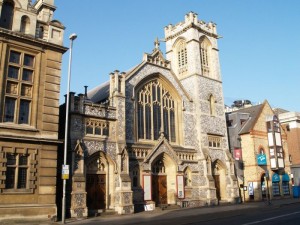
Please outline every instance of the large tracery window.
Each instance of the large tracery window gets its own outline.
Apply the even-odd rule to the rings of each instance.
[[[157,140],[160,135],[160,131],[163,131],[166,137],[172,142],[176,142],[175,121],[175,103],[173,98],[170,94],[158,80],[153,80],[145,85],[138,93],[138,138],[140,139],[153,140]]]

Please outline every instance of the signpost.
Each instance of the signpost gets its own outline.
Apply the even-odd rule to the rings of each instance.
[[[62,165],[62,179],[65,180],[69,179],[69,165]]]
[[[260,165],[267,165],[267,159],[265,154],[258,154],[257,157],[257,164]]]

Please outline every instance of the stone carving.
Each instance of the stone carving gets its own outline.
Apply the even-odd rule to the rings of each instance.
[[[84,111],[86,115],[89,115],[101,117],[112,119],[114,119],[116,118],[116,114],[115,110],[110,109],[110,110],[104,107],[105,106],[97,105],[86,105],[88,104],[84,105]]]
[[[81,193],[77,193],[79,194],[75,194],[75,207],[77,208],[81,206],[81,207],[85,207],[85,194]]]
[[[98,141],[83,140],[85,155],[85,157],[87,157],[93,154],[98,151],[101,151],[106,153],[110,156],[112,160],[116,161],[116,145],[115,143]]]
[[[126,193],[123,193],[124,204],[130,204],[131,202],[132,194],[128,192],[124,192]]]
[[[132,206],[124,206],[123,209],[125,214],[129,214],[133,211],[132,207],[133,208]]]
[[[74,210],[75,215],[76,214],[78,218],[82,218],[85,213],[85,209],[83,208],[77,208],[75,209]]]

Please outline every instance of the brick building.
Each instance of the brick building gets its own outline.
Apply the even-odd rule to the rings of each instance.
[[[230,149],[235,160],[235,167],[240,186],[240,193],[244,201],[268,199],[271,199],[291,196],[291,174],[286,132],[280,127],[278,118],[266,100],[263,104],[261,104],[237,110],[226,114]]]

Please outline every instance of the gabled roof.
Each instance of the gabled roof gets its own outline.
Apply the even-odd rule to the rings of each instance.
[[[152,53],[150,54],[144,53],[143,60],[143,61],[132,69],[126,72],[126,79],[129,79],[132,75],[146,64],[148,63],[156,65],[164,68],[170,70],[170,63],[168,60],[164,59],[162,52],[161,53],[160,49],[154,49]]]
[[[262,110],[265,105],[265,103],[262,104],[258,105],[256,105],[251,107],[245,108],[235,111],[237,113],[245,113],[250,114],[249,117],[249,118],[245,123],[243,127],[241,129],[239,133],[240,135],[243,134],[249,133],[253,128],[254,127],[257,120],[259,116],[262,111]]]

